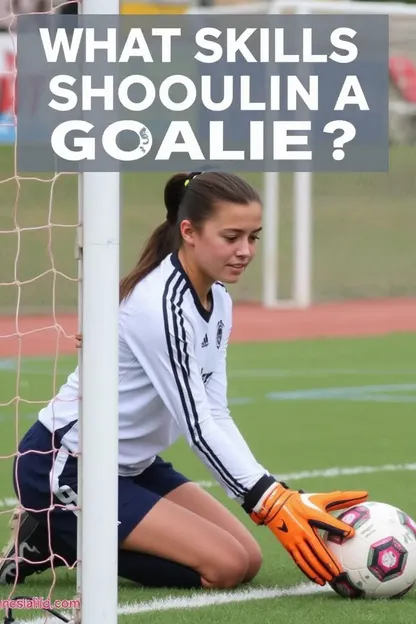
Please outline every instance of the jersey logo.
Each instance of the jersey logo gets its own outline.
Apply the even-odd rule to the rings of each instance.
[[[206,373],[205,374],[202,368],[201,370],[201,374],[203,383],[206,384],[209,380],[213,373],[212,372]]]
[[[217,349],[219,349],[222,341],[224,324],[222,320],[220,320],[217,325],[217,330],[216,341]]]
[[[209,344],[208,337],[206,333],[201,343],[201,347],[204,348],[208,346]]]

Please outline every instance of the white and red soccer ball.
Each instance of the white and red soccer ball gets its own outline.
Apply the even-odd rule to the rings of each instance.
[[[416,583],[416,522],[403,511],[393,506],[378,502],[367,502],[343,511],[337,516],[355,529],[355,537],[345,540],[332,535],[325,535],[326,544],[337,557],[343,569],[343,573],[331,586],[341,596],[349,598],[398,598],[404,596]]]

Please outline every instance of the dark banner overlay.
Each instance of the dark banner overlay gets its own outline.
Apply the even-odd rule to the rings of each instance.
[[[20,172],[138,171],[166,171],[217,168],[242,171],[387,171],[388,167],[388,16],[358,15],[264,15],[84,16],[34,15],[17,18],[17,159]]]

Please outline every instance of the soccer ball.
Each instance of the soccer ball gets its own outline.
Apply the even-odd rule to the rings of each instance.
[[[398,598],[403,596],[416,584],[416,524],[406,513],[395,507],[381,502],[367,502],[347,509],[336,516],[344,522],[355,528],[355,536],[349,539],[327,534],[323,537],[327,546],[338,559],[344,572],[330,585],[341,597],[354,598]]]

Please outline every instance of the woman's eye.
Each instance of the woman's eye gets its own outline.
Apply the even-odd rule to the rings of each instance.
[[[236,236],[224,236],[224,239],[230,242],[234,242],[239,238]],[[259,236],[254,234],[249,236],[249,241],[252,242],[259,240]]]

